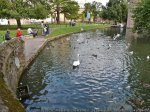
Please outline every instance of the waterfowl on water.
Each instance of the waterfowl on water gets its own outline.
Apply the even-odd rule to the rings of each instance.
[[[115,40],[122,35],[118,34],[116,35],[114,35],[113,40]]]
[[[132,98],[129,98],[129,102],[130,101],[136,105],[137,106],[143,106],[144,102],[145,101],[137,98],[132,97],[134,98],[130,97]]]
[[[97,58],[97,55],[96,54],[92,54],[93,57]]]
[[[79,66],[80,65],[79,54],[78,55],[77,54],[78,58],[77,60],[73,62],[73,68],[75,68]]]
[[[150,56],[147,56],[147,60],[149,60],[150,58]]]
[[[128,53],[132,54],[130,55],[133,55],[133,51],[132,51]]]

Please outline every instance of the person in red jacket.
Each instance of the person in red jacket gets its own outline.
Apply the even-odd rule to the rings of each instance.
[[[16,34],[16,38],[17,36],[20,40],[22,36],[22,33],[20,29],[21,28],[18,28]]]

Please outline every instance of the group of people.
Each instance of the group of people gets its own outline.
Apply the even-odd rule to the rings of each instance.
[[[49,25],[45,23],[44,25],[44,21],[41,22],[42,31],[42,35],[47,36],[49,33]]]
[[[16,34],[16,38],[17,36],[20,40],[22,38],[22,34],[23,35],[21,30],[19,29],[21,28],[18,28]],[[10,31],[8,29],[5,34],[5,40],[11,40]]]
[[[28,28],[27,31],[28,35],[30,35],[34,37],[36,37],[38,32],[36,30],[32,30],[32,28]]]
[[[43,20],[41,24],[42,30],[42,35],[47,36],[49,33],[49,25],[48,24],[44,24],[44,22]],[[36,37],[38,35],[38,31],[36,30],[31,29],[33,28],[28,28],[27,31],[28,35],[30,35],[34,37]],[[20,28],[18,28],[16,32],[16,37],[17,37],[22,40],[23,40],[23,34]],[[5,34],[5,40],[11,40],[10,32],[8,29]]]

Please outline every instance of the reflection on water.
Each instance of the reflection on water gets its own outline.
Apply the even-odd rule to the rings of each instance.
[[[149,39],[140,38],[138,39],[134,39],[127,33],[125,37],[124,31],[117,29],[108,29],[101,31],[102,30],[89,31],[84,33],[74,34],[68,37],[65,37],[49,43],[35,61],[23,75],[21,82],[28,85],[30,90],[31,98],[23,102],[25,106],[27,111],[34,111],[38,110],[40,111],[44,110],[57,109],[89,109],[112,110],[123,110],[144,109],[150,107],[150,98],[149,94],[150,90],[150,60],[146,59],[147,55],[150,55],[150,48]],[[77,54],[81,54],[79,58],[81,63],[78,69],[72,69],[72,64],[74,60],[77,60]],[[114,41],[113,38],[114,34],[116,35],[117,33],[121,33],[121,37],[120,37]],[[140,106],[140,101],[144,101],[144,105]],[[138,104],[137,99],[140,99]],[[133,101],[130,100],[132,97]]]

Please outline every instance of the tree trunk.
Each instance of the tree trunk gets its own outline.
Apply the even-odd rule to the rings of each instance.
[[[64,23],[66,23],[65,14],[64,12]]]
[[[96,21],[96,16],[94,16],[93,18],[94,24]]]
[[[21,23],[20,19],[16,19],[17,23],[17,27],[20,28],[21,28]]]
[[[57,5],[57,15],[56,20],[58,25],[60,22],[60,14],[59,9],[59,5]]]

